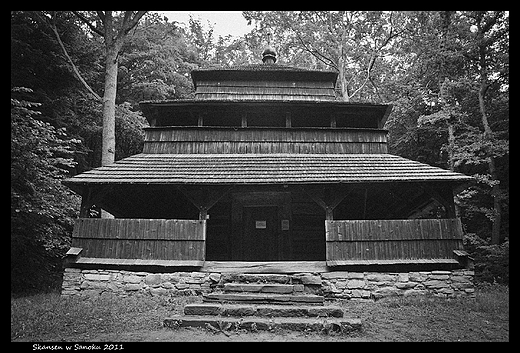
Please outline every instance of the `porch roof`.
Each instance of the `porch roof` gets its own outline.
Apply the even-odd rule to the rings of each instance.
[[[113,164],[93,169],[62,181],[76,192],[81,192],[83,186],[115,184],[193,184],[197,185],[210,184],[218,185],[227,184],[297,184],[330,183],[414,182],[437,181],[463,183],[471,181],[471,177],[390,154],[146,154],[142,153],[120,160]]]

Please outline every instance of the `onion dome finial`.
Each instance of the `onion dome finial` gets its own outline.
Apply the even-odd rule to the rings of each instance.
[[[273,47],[271,47],[270,43],[271,37],[271,33],[267,33],[267,41],[268,43],[262,54],[262,59],[263,63],[272,64],[276,63],[276,52]]]

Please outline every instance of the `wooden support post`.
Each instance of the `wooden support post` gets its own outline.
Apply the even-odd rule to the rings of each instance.
[[[335,128],[337,127],[336,116],[335,114],[331,114],[331,118],[330,125],[331,128]]]
[[[333,219],[333,212],[334,208],[328,206],[325,208],[326,214],[326,220],[328,221],[332,221]]]
[[[316,189],[312,189],[301,187],[301,189],[315,201],[319,205],[325,210],[326,220],[333,220],[333,212],[336,207],[353,191],[344,187],[329,187],[329,188],[320,190]]]
[[[204,125],[204,118],[202,113],[198,113],[197,117],[198,119],[198,126],[201,127]]]
[[[216,186],[208,190],[204,188],[203,189],[197,188],[191,189],[181,186],[176,187],[193,203],[193,205],[199,209],[199,220],[207,220],[208,210],[212,207],[224,196],[233,188],[233,186],[227,187],[218,187]]]
[[[88,187],[85,187],[85,189],[82,195],[80,210],[79,215],[80,218],[88,218],[89,216],[89,212],[90,208],[93,204],[92,199],[92,189]]]
[[[207,220],[208,213],[208,209],[206,207],[202,206],[200,206],[199,209],[199,220]]]
[[[285,117],[286,128],[290,128],[292,125],[291,117],[291,113],[290,112],[286,112]]]
[[[98,188],[86,187],[82,194],[82,198],[79,217],[82,218],[89,218],[89,211],[91,207],[95,204],[99,203],[103,198],[110,190],[110,186],[105,186]],[[96,205],[99,206],[101,205]]]
[[[421,185],[422,189],[435,200],[441,204],[444,208],[446,213],[446,218],[455,218],[456,216],[454,200],[453,195],[452,188],[448,186],[446,187],[433,188],[433,187],[425,185]]]
[[[369,188],[365,187],[364,198],[363,216],[363,219],[366,219],[366,211],[367,203],[368,189]]]

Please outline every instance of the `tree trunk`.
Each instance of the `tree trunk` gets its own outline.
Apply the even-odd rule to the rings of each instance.
[[[500,244],[501,213],[501,206],[499,198],[500,191],[500,187],[498,183],[492,185],[491,194],[493,198],[494,219],[492,225],[491,244]],[[481,67],[481,85],[478,96],[479,100],[479,107],[484,128],[484,136],[488,138],[492,138],[492,131],[489,125],[485,105],[485,93],[487,89],[487,73],[485,69]],[[489,172],[493,181],[498,181],[494,158],[490,155],[488,163]],[[481,65],[485,65],[485,53],[481,51]]]
[[[350,100],[347,83],[346,80],[343,62],[340,58],[339,67],[339,72],[338,76],[339,84],[342,96],[341,99],[346,102],[349,102]]]
[[[102,100],[103,110],[101,160],[101,165],[105,166],[115,162],[115,123],[116,101],[117,86],[118,64],[118,56],[124,42],[126,36],[132,28],[136,26],[140,19],[148,11],[138,11],[134,16],[133,11],[125,11],[120,27],[116,29],[113,19],[112,11],[96,11],[102,25],[97,24],[95,25],[86,17],[79,12],[74,12],[78,17],[82,21],[95,33],[103,37],[105,44],[105,81],[104,92]],[[114,218],[107,212],[101,209],[101,218]]]
[[[105,85],[103,99],[103,118],[102,141],[102,146],[101,165],[104,166],[111,164],[115,162],[115,119],[117,83],[118,61],[117,63],[118,50],[113,44],[111,47],[107,47],[106,51],[105,74]],[[101,209],[101,218],[113,218],[115,217],[103,209]]]
[[[480,86],[478,94],[479,108],[484,129],[484,136],[488,139],[492,139],[492,131],[489,125],[485,104],[485,97],[488,87],[488,75],[486,55],[487,49],[487,41],[484,40],[484,31],[479,25],[479,32],[477,35],[479,50],[480,78]],[[492,185],[491,195],[493,199],[494,216],[492,223],[491,244],[500,244],[501,211],[501,207],[499,197],[500,191],[500,187],[498,183]],[[494,157],[490,155],[488,163],[489,172],[492,180],[498,182],[495,164]]]
[[[118,49],[114,42],[113,45],[107,46],[106,51],[105,74],[105,85],[103,99],[103,124],[102,147],[101,165],[103,166],[114,163],[115,159],[115,105],[117,86],[117,80],[118,64],[117,59],[119,48]]]

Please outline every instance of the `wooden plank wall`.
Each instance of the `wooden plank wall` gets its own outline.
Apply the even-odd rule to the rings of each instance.
[[[206,221],[196,220],[150,219],[118,219],[80,218],[75,221],[73,233],[72,246],[83,248],[82,257],[128,259],[185,260],[205,260],[205,237]]]
[[[352,220],[326,221],[326,252],[328,261],[355,260],[379,260],[402,259],[446,259],[453,258],[453,250],[462,248],[462,228],[460,219],[420,219],[398,220]]]
[[[328,101],[335,100],[335,93],[333,83],[329,81],[308,81],[304,82],[290,81],[202,81],[197,83],[197,88],[195,94],[196,99],[228,99],[233,100],[248,99],[256,99],[267,100],[271,99],[280,100],[310,100],[314,101],[319,100],[324,100]]]
[[[211,128],[194,128],[146,129],[143,153],[203,154],[220,153],[349,153],[353,154],[360,153],[382,154],[387,153],[387,140],[385,131],[367,130],[340,130],[300,129],[259,129],[249,128],[239,129]]]

